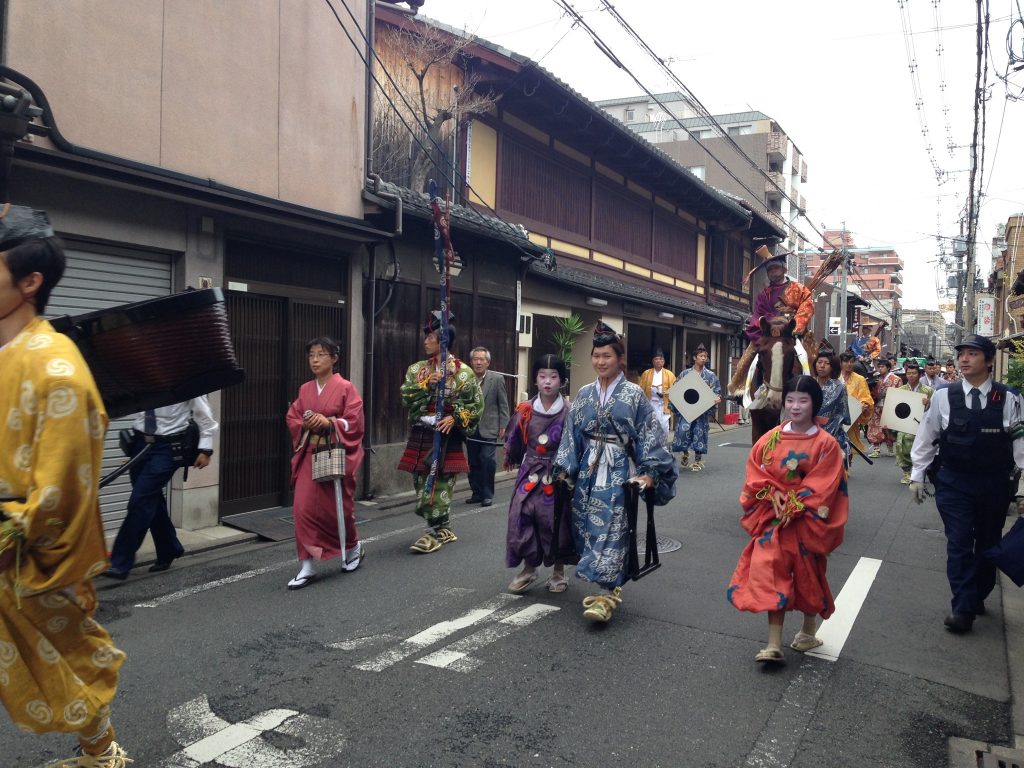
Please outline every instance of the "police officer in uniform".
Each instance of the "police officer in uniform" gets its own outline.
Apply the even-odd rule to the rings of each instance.
[[[1009,481],[1015,465],[1024,469],[1024,430],[1021,426],[1024,401],[1017,392],[993,380],[991,370],[996,347],[988,337],[971,334],[956,346],[962,379],[934,393],[911,450],[912,469],[910,489],[919,504],[925,500],[925,474],[935,459],[935,499],[947,536],[947,575],[952,593],[952,610],[944,622],[947,629],[957,634],[969,632],[977,615],[985,614],[984,601],[995,585],[996,568],[981,555],[999,540],[1013,493]]]

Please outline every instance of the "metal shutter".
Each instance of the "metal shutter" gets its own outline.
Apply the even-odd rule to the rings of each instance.
[[[172,291],[171,260],[165,255],[98,253],[66,248],[67,265],[64,277],[52,293],[47,309],[47,316],[75,315],[166,295]],[[127,473],[103,489],[100,496],[103,524],[106,531],[116,532],[125,515],[127,502],[132,487]],[[118,447],[118,430],[130,426],[130,420],[124,418],[111,421],[106,435],[102,474],[106,475],[126,460]]]

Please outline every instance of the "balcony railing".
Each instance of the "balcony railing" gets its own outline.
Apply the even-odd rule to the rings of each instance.
[[[903,279],[900,272],[896,271],[890,275],[890,282],[893,284],[903,284]]]
[[[774,171],[770,171],[765,182],[765,192],[769,194],[780,194],[775,185],[776,185],[784,191],[786,190],[785,179],[782,173]]]
[[[776,155],[780,159],[784,159],[788,142],[785,134],[779,131],[773,131],[768,134],[767,147],[767,152],[769,156]]]
[[[806,183],[808,178],[808,173],[807,164],[805,160],[801,159],[800,164],[800,176],[801,182]]]

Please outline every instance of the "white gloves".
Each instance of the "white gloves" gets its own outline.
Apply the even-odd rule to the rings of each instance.
[[[910,482],[909,489],[914,499],[917,504],[922,504],[926,497],[926,487],[924,482]]]

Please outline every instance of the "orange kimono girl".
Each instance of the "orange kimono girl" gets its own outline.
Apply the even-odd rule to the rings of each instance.
[[[748,459],[745,483],[739,498],[744,513],[740,523],[752,538],[740,556],[728,589],[728,599],[739,610],[755,612],[794,610],[827,618],[834,612],[834,601],[826,577],[826,556],[841,544],[848,515],[848,496],[843,470],[843,453],[835,438],[820,428],[809,434],[786,431],[784,425],[770,431],[755,444]]]

